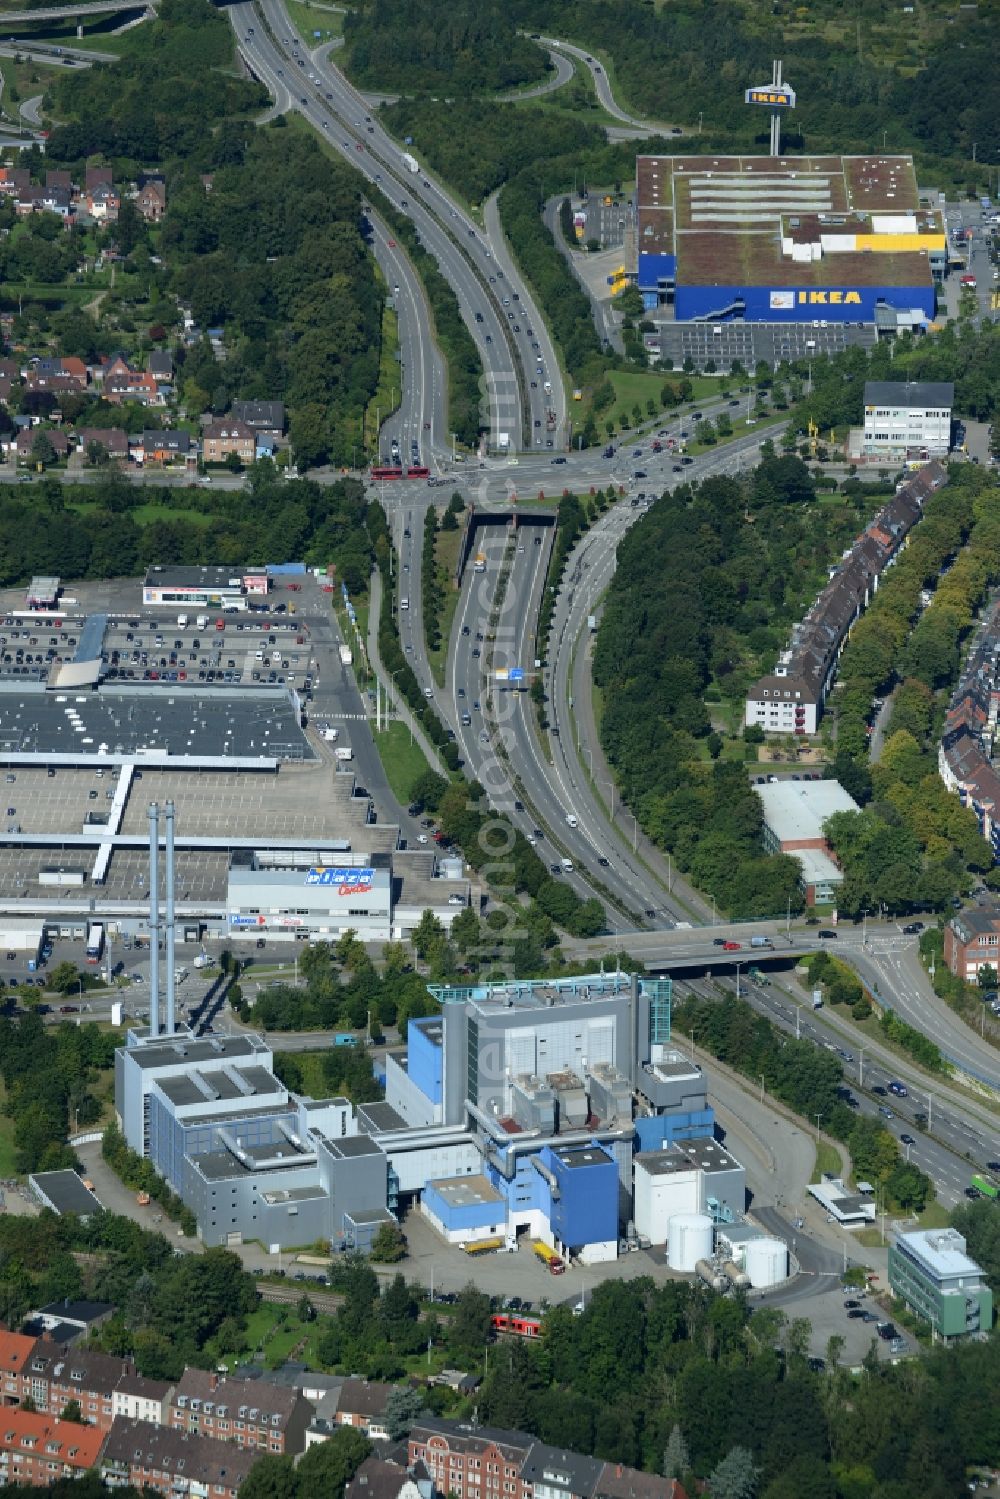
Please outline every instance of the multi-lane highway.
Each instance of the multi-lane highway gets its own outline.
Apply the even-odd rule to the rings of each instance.
[[[368,216],[373,228],[375,257],[383,273],[397,316],[400,366],[399,406],[381,426],[386,438],[396,438],[404,457],[409,459],[414,443],[420,456],[447,442],[445,405],[446,393],[446,375],[444,364],[430,331],[430,317],[422,285],[408,257],[400,248],[386,225],[373,213]]]
[[[583,537],[568,562],[554,615],[543,682],[548,696],[549,735],[540,738],[534,707],[525,692],[512,692],[495,673],[516,665],[531,675],[534,669],[534,630],[551,540],[550,528],[532,524],[529,512],[515,533],[492,527],[475,546],[487,559],[483,575],[468,567],[452,631],[448,692],[440,710],[457,731],[466,767],[539,848],[554,874],[567,878],[582,896],[597,893],[608,905],[609,924],[613,930],[631,930],[639,920],[663,925],[690,918],[690,908],[672,902],[641,860],[623,829],[609,826],[606,806],[614,792],[601,799],[578,746],[570,674],[587,621],[613,577],[618,541],[645,510],[626,496]],[[649,438],[607,460],[581,454],[549,470],[552,477],[569,476],[578,492],[588,487],[583,468],[594,464],[602,488],[611,480],[634,498],[648,482],[654,495],[687,478],[733,469],[754,455],[761,440],[751,433],[726,448],[683,463],[667,447],[668,441],[680,442],[688,428],[680,417],[663,429],[662,452],[654,452]],[[529,488],[532,465],[524,459],[519,469],[493,470],[493,475]]]
[[[644,490],[652,496],[684,479],[739,469],[760,447],[755,433],[687,464],[651,452],[648,441],[623,446],[610,461],[593,451],[571,455],[557,468],[546,417],[554,409],[560,436],[566,408],[555,352],[505,243],[494,205],[488,205],[482,228],[427,173],[406,171],[398,144],[391,140],[322,48],[310,54],[296,35],[280,0],[243,1],[230,10],[246,63],[267,86],[279,107],[296,109],[397,208],[406,213],[454,288],[486,369],[493,444],[506,434],[519,457],[460,468],[450,463],[443,374],[427,334],[422,294],[407,260],[375,217],[376,249],[400,311],[402,406],[386,427],[386,439],[397,438],[405,462],[415,440],[427,465],[481,503],[510,497],[511,490],[557,492],[568,485],[580,492],[611,483],[626,490],[626,499],[586,538],[570,564],[553,623],[547,709],[557,731],[544,746],[537,737],[532,704],[498,689],[487,674],[501,664],[484,638],[492,612],[514,621],[513,652],[530,668],[534,648],[532,630],[548,546],[499,540],[506,576],[497,595],[500,560],[491,554],[485,580],[467,579],[456,619],[449,678],[443,693],[433,685],[426,667],[419,613],[422,518],[432,492],[386,495],[409,582],[409,620],[403,620],[404,648],[459,740],[469,773],[489,784],[493,774],[516,821],[532,836],[541,827],[551,862],[572,861],[569,877],[584,891],[616,892],[624,908],[610,915],[618,930],[648,919],[659,931],[629,934],[629,945],[654,960],[641,938],[658,938],[661,951],[682,913],[635,855],[622,831],[609,826],[605,805],[614,793],[599,797],[575,743],[573,662],[580,673],[579,633],[612,577],[616,542],[642,510],[629,502]],[[926,980],[892,971],[880,975],[886,995],[899,1011],[945,1039],[945,1049],[973,1076],[984,1070],[983,1051],[953,1017],[928,1001]],[[588,65],[603,105],[621,118],[602,68],[584,53],[563,47]],[[403,515],[409,515],[409,545],[402,546]],[[872,955],[853,952],[861,971]]]
[[[457,295],[464,318],[479,348],[486,377],[490,435],[497,447],[506,436],[514,449],[530,443],[543,446],[549,441],[546,413],[554,409],[558,432],[566,413],[554,348],[542,317],[502,242],[494,230],[480,228],[446,190],[421,169],[412,173],[403,163],[401,146],[389,137],[364,100],[333,63],[328,45],[309,52],[295,31],[280,0],[261,0],[258,6],[244,0],[229,9],[244,62],[274,95],[277,107],[297,110],[399,209],[408,215]],[[530,428],[524,431],[525,411]]]
[[[741,977],[739,994],[783,1031],[838,1055],[843,1063],[845,1087],[856,1102],[859,1114],[878,1118],[900,1143],[902,1155],[932,1177],[943,1205],[950,1207],[963,1198],[972,1174],[1000,1156],[1000,1125],[983,1111],[982,1117],[974,1117],[927,1082],[924,1075],[877,1044],[852,1042],[844,1022],[825,1010],[813,1011],[792,989],[778,982],[763,986]],[[677,987],[676,996],[679,1001],[688,993],[716,1000],[720,991],[734,993],[736,979],[720,975],[710,979],[683,980]],[[889,1089],[890,1082],[907,1090],[901,1096]]]

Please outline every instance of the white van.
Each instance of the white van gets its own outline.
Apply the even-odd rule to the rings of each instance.
[[[567,813],[565,817],[567,825],[573,828],[577,828],[578,822],[577,817],[571,813]]]
[[[264,658],[264,653],[263,649],[258,649],[255,653],[255,658],[257,662],[263,662]]]
[[[178,628],[182,629],[186,628],[188,621],[188,616],[182,613],[177,615],[177,624]]]
[[[574,868],[573,862],[568,858],[562,858],[560,862],[564,872],[573,872]]]
[[[351,761],[353,758],[353,752],[350,746],[337,746],[334,752],[337,760],[343,762]]]
[[[408,598],[402,598],[400,604],[401,610],[406,611],[409,609],[409,602]]]

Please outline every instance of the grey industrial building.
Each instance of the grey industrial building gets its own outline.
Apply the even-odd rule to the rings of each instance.
[[[256,1036],[197,1038],[184,1027],[158,1036],[130,1033],[127,1045],[116,1053],[116,1107],[126,1141],[149,1160],[196,1215],[201,1238],[208,1244],[235,1244],[251,1238],[282,1247],[326,1239],[365,1248],[381,1222],[393,1220],[386,1206],[391,1196],[386,1155],[373,1140],[359,1133],[356,1115],[347,1099],[315,1100],[293,1096],[274,1076],[272,1051]]]
[[[404,1203],[428,1201],[428,1217],[452,1243],[498,1232],[510,1240],[521,1230],[590,1261],[615,1257],[620,1229],[631,1219],[635,1157],[677,1148],[677,1160],[711,1178],[703,1203],[723,1223],[739,1218],[746,1198],[743,1168],[712,1142],[714,1122],[701,1069],[676,1048],[670,1037],[671,980],[602,973],[569,980],[432,990],[441,1013],[409,1023],[408,1046],[387,1056],[386,1099],[354,1108],[345,1098],[315,1099],[294,1096],[274,1077],[272,1050],[254,1035],[196,1037],[174,1022],[169,998],[165,1032],[131,1032],[116,1057],[116,1105],[126,1141],[153,1164],[194,1213],[204,1242],[229,1246],[252,1238],[279,1249],[325,1240],[365,1248]]]

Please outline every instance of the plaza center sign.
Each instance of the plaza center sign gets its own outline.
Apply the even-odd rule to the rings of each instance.
[[[337,893],[341,896],[366,893],[371,891],[375,871],[371,868],[347,867],[314,867],[308,871],[305,883],[309,886],[337,887]]]

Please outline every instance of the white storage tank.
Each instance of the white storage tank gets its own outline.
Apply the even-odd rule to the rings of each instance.
[[[667,1250],[668,1263],[672,1269],[685,1273],[695,1273],[699,1260],[710,1260],[713,1252],[713,1224],[711,1218],[704,1214],[694,1213],[683,1213],[672,1216],[668,1221]]]
[[[788,1247],[783,1241],[773,1238],[764,1238],[747,1243],[744,1262],[746,1272],[754,1289],[765,1289],[778,1284],[788,1277]]]

